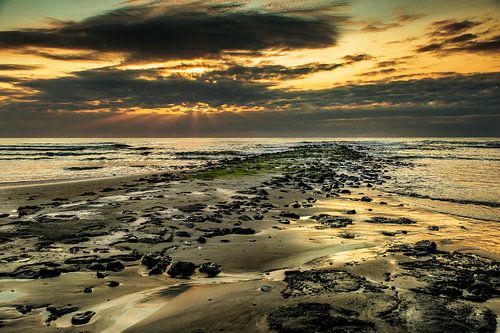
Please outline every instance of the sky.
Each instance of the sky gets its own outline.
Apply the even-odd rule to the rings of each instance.
[[[391,137],[500,136],[500,0],[244,0],[238,1],[136,0],[0,0],[0,137]]]

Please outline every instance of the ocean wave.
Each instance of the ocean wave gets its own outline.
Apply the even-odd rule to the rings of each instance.
[[[177,156],[184,157],[201,156],[240,156],[249,155],[246,153],[241,151],[229,150],[223,151],[225,150],[221,151],[197,151],[175,152],[174,155]]]
[[[399,155],[397,156],[392,156],[391,158],[398,160],[409,159],[421,159],[442,160],[461,160],[482,161],[500,161],[500,159],[498,158],[482,157],[472,157],[450,156],[439,156],[417,155]]]
[[[0,152],[3,151],[72,151],[95,150],[111,150],[130,149],[134,149],[134,147],[127,144],[119,143],[97,143],[95,144],[78,144],[74,145],[54,144],[42,144],[32,145],[28,144],[10,145],[0,145]]]

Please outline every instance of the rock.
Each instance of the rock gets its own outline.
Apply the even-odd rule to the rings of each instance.
[[[289,270],[284,272],[285,277],[288,276],[289,276],[300,273],[302,271],[298,270]]]
[[[216,264],[211,262],[208,262],[201,265],[200,266],[199,271],[202,273],[206,273],[208,277],[214,277],[218,275],[221,271],[220,266]]]
[[[279,219],[278,223],[279,222],[281,224],[290,224],[290,220],[286,219]]]
[[[96,272],[96,277],[99,278],[105,278],[105,274],[99,271]]]
[[[421,252],[424,252],[429,254],[434,253],[436,253],[437,249],[437,245],[435,242],[428,240],[420,240],[422,241],[418,241],[414,246],[414,250]]]
[[[205,244],[207,241],[205,237],[201,236],[199,237],[198,237],[196,241],[201,244]]]
[[[17,210],[19,217],[23,217],[27,215],[31,215],[41,210],[41,207],[33,205],[32,206],[28,205],[24,206],[20,206]]]
[[[185,231],[178,231],[174,234],[178,237],[191,237],[191,234],[189,232]]]
[[[345,271],[337,270],[308,270],[289,275],[286,275],[283,281],[288,285],[281,293],[284,298],[300,296],[320,295],[330,293],[347,292],[356,291],[364,287],[373,289],[377,288],[362,277]]]
[[[109,281],[108,286],[111,287],[116,287],[120,285],[121,284],[117,281]]]
[[[318,333],[322,332],[327,333],[354,332],[358,333],[373,332],[374,328],[374,324],[370,322],[361,320],[356,318],[351,318],[350,313],[347,315],[340,313],[335,313],[330,304],[324,303],[300,303],[292,305],[284,306],[268,312],[267,319],[269,328],[279,333]]]
[[[32,311],[33,307],[30,305],[17,305],[16,308],[17,311],[24,315]]]
[[[340,217],[334,216],[327,214],[320,214],[318,215],[312,216],[311,218],[324,225],[326,225],[333,228],[338,228],[345,227],[348,225],[352,224],[352,219],[345,217]]]
[[[344,194],[351,194],[351,191],[346,189],[341,190],[339,193]]]
[[[171,262],[172,260],[170,256],[164,255],[145,255],[142,260],[141,263],[151,270],[149,271],[149,275],[156,275],[163,274],[165,271],[167,267]]]
[[[353,209],[351,210],[346,211],[346,214],[350,214],[351,215],[356,214],[356,210]]]
[[[48,323],[55,320],[60,317],[69,313],[77,311],[79,309],[78,307],[69,305],[61,307],[58,308],[52,305],[50,305],[46,307],[46,309],[49,313],[49,315],[46,321]]]
[[[366,222],[372,223],[383,224],[397,224],[404,225],[413,224],[417,223],[415,221],[408,218],[403,217],[399,218],[394,218],[378,217],[374,217],[370,219]]]
[[[194,263],[190,262],[179,261],[172,265],[168,271],[167,274],[173,277],[178,277],[187,278],[191,276],[194,272],[196,268],[196,266]]]
[[[365,202],[370,202],[374,199],[369,198],[371,197],[363,196],[360,200],[360,201]]]
[[[260,189],[257,191],[257,195],[262,196],[267,196],[269,195],[268,191],[267,191],[264,189]]]
[[[87,324],[96,313],[92,311],[85,311],[87,312],[78,313],[72,316],[71,323],[74,325],[82,325]]]
[[[6,213],[2,213],[1,215],[0,213],[0,218],[5,218],[10,216],[10,214]]]
[[[92,293],[93,292],[92,288],[88,287],[84,288],[83,292],[86,293]]]
[[[88,269],[96,271],[102,271],[106,270],[106,268],[103,264],[99,263],[94,263],[89,266],[88,265]]]
[[[57,268],[43,268],[39,270],[38,273],[39,278],[49,278],[56,277],[61,275],[61,270]]]
[[[381,231],[381,233],[382,235],[392,237],[398,234],[397,232],[387,231],[383,230],[385,231]]]
[[[272,287],[268,285],[264,285],[260,287],[260,290],[263,292],[268,292],[272,290]]]
[[[433,231],[438,231],[440,230],[439,226],[432,225],[434,226],[430,226],[429,225],[428,230]]]
[[[256,213],[253,217],[254,220],[262,220],[264,219],[264,215],[260,213]]]
[[[251,228],[250,228],[235,227],[231,230],[233,234],[248,235],[255,234],[255,230]]]
[[[355,234],[353,233],[345,232],[341,232],[340,234],[339,232],[339,237],[347,239],[353,239],[355,238]]]
[[[113,271],[115,272],[122,271],[125,267],[121,262],[117,261],[115,261],[108,263],[106,266],[106,271]]]
[[[206,204],[196,203],[194,204],[188,205],[180,207],[178,207],[179,210],[183,212],[190,213],[194,212],[201,211],[207,207],[207,205]]]
[[[279,216],[282,217],[296,219],[300,219],[300,215],[295,213],[291,212],[282,211]]]

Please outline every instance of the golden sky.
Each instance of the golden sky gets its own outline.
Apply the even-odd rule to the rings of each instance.
[[[414,122],[417,110],[435,111],[432,125],[422,120],[412,133],[425,126],[437,127],[448,119],[448,129],[456,125],[457,111],[463,128],[484,129],[495,132],[499,127],[483,126],[499,116],[494,111],[498,106],[498,74],[500,66],[500,2],[495,0],[429,0],[421,1],[383,0],[263,1],[253,0],[234,2],[222,1],[0,0],[0,130],[5,127],[9,135],[48,135],[57,128],[47,127],[47,123],[84,124],[73,128],[82,135],[106,134],[110,121],[126,124],[124,132],[108,132],[117,135],[146,135],[153,128],[142,121],[145,131],[135,134],[128,127],[148,115],[163,125],[153,130],[167,136],[174,122],[192,122],[195,114],[203,135],[218,134],[227,123],[235,122],[242,131],[247,123],[262,128],[262,122],[276,121],[277,113],[285,113],[291,134],[310,131],[304,124],[320,122],[323,134],[361,126],[374,135],[381,135],[389,129],[384,125],[377,129],[375,116],[366,116],[366,112],[375,110],[380,123],[387,112],[400,111],[402,129],[411,125],[405,120],[409,115]],[[476,102],[486,104],[493,109],[471,114]],[[20,130],[20,119],[29,119],[30,125]],[[247,133],[259,133],[257,128],[249,128]],[[457,88],[474,95],[465,97]]]

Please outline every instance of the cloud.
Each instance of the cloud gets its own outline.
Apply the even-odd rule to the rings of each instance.
[[[382,68],[384,69],[373,71],[365,72],[359,75],[360,76],[373,76],[385,74],[389,74],[393,73],[397,71],[395,68]]]
[[[404,24],[410,23],[424,17],[426,15],[402,13],[395,15],[393,22],[385,22],[378,20],[373,21],[369,22],[354,22],[362,25],[360,30],[364,32],[382,32],[390,29],[397,28],[404,26]]]
[[[481,24],[481,22],[472,21],[468,20],[457,21],[457,20],[448,19],[446,20],[436,21],[431,24],[431,29],[430,36],[445,36],[456,35],[472,28]]]
[[[357,53],[359,54],[347,55],[342,58],[342,59],[346,61],[349,64],[373,59],[374,57],[368,54],[364,53]]]
[[[236,51],[241,50],[256,52],[272,49],[281,49],[322,48],[335,45],[338,34],[335,18],[322,12],[308,12],[304,14],[290,14],[225,6],[215,9],[208,3],[197,2],[193,3],[163,5],[158,3],[125,7],[100,15],[88,18],[79,22],[54,22],[53,27],[42,29],[31,29],[0,32],[0,49],[18,49],[42,47],[69,50],[82,50],[121,53],[130,61],[185,59],[219,56],[226,51]]]
[[[68,135],[72,136],[91,135],[119,136],[124,134],[133,136],[170,135],[184,136],[193,134],[189,126],[191,119],[196,115],[199,126],[197,135],[214,136],[232,136],[238,131],[247,135],[299,135],[333,135],[338,132],[347,135],[377,134],[383,133],[420,135],[431,134],[428,129],[439,130],[438,135],[453,134],[456,128],[464,128],[463,134],[491,134],[499,128],[493,121],[500,119],[498,108],[500,104],[500,73],[465,75],[449,75],[444,77],[393,81],[376,81],[366,84],[352,84],[328,89],[305,91],[281,89],[268,84],[253,81],[237,80],[221,75],[216,82],[199,79],[193,80],[177,77],[158,77],[153,80],[147,78],[158,74],[156,70],[121,70],[107,68],[80,72],[72,76],[18,82],[17,87],[36,91],[36,93],[0,103],[0,131],[4,136],[27,133],[32,136],[41,135]],[[180,105],[185,106],[184,111],[176,115],[133,115],[133,109],[174,109]],[[218,112],[214,113],[194,111],[201,104]],[[120,125],[111,125],[106,119],[120,119]],[[464,125],[457,126],[461,121],[469,125],[469,129]],[[76,124],[85,128],[75,128]]]
[[[39,66],[31,65],[11,64],[0,64],[0,71],[14,71],[31,70],[36,69],[41,67]]]
[[[428,52],[432,52],[444,55],[461,52],[482,53],[497,53],[500,49],[500,35],[491,35],[491,29],[484,31],[477,31],[477,27],[484,25],[486,22],[466,20],[456,20],[448,19],[431,23],[428,28],[429,32],[426,34],[429,38],[426,44],[420,45],[415,50],[420,53]]]
[[[345,65],[341,63],[337,64],[309,63],[303,65],[297,66],[267,65],[251,66],[235,65],[223,70],[218,70],[210,71],[200,76],[200,79],[207,80],[217,80],[231,78],[232,80],[245,81],[274,80],[288,80],[315,73],[334,70]]]
[[[72,53],[62,53],[42,51],[34,49],[28,49],[20,52],[21,54],[25,54],[34,55],[54,60],[67,61],[93,61],[104,60],[104,56],[100,53],[96,52]]]

